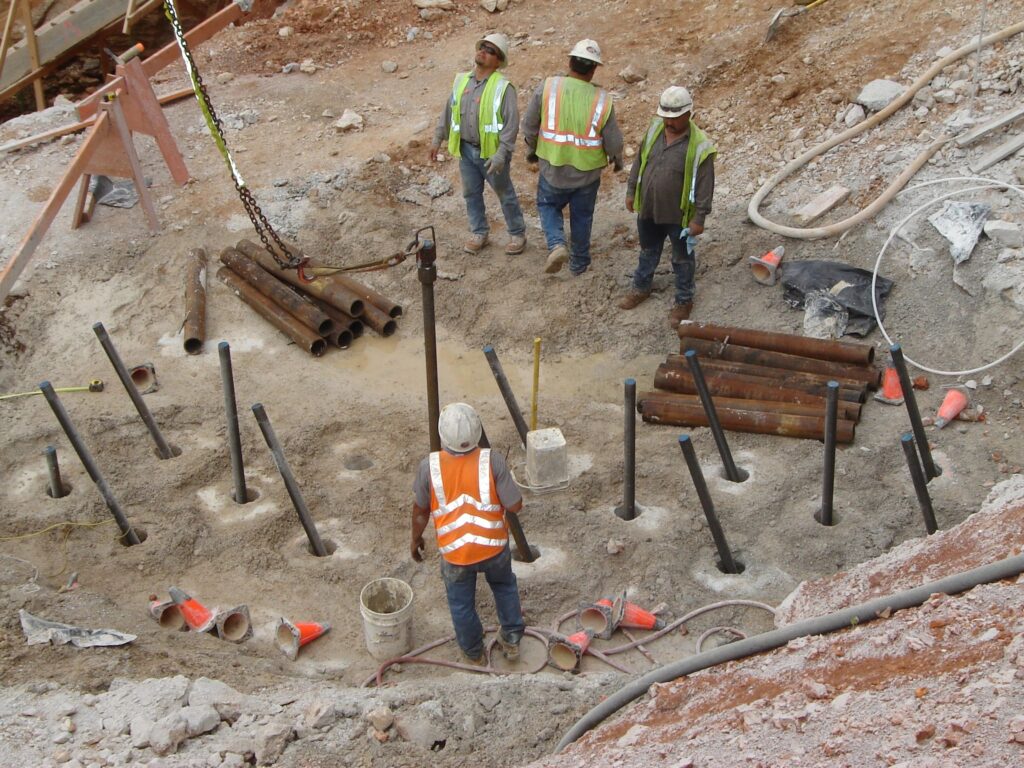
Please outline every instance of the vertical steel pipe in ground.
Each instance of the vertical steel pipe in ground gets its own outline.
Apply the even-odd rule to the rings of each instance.
[[[526,446],[528,428],[520,410],[514,394],[493,346],[489,344],[482,348],[494,377],[518,432],[523,446]]]
[[[218,270],[217,277],[223,282],[245,303],[299,346],[317,357],[323,355],[327,347],[326,341],[310,328],[273,302],[229,268],[225,266]]]
[[[532,562],[537,559],[539,552],[529,544],[526,538],[517,513],[506,512],[505,518],[510,532],[516,544],[520,555],[518,559],[523,562]]]
[[[912,433],[904,433],[901,438],[901,443],[911,477],[925,523],[927,532],[930,536],[938,530],[931,501],[927,487],[927,482],[914,446],[914,437]]]
[[[777,333],[691,321],[683,321],[676,332],[680,338],[697,338],[710,341],[723,342],[727,340],[731,343],[766,350],[811,357],[823,360],[858,365],[871,363],[874,358],[874,347],[868,344],[822,340],[790,334]]]
[[[696,351],[690,350],[685,355],[690,366],[693,379],[698,391],[711,430],[722,460],[725,470],[726,478],[732,482],[741,482],[746,479],[746,473],[741,474],[735,464],[723,430],[716,413],[713,401],[702,373]]]
[[[818,522],[826,526],[833,526],[834,478],[835,464],[839,384],[831,380],[828,385],[829,389],[825,412],[825,426],[823,484],[821,507],[816,516]]]
[[[625,520],[634,520],[636,515],[635,504],[635,431],[636,409],[636,381],[632,378],[627,378],[624,383],[624,496],[622,506],[616,510],[616,515]]]
[[[162,435],[154,419],[117,352],[106,330],[101,322],[93,324],[93,329],[137,411],[147,427],[157,446],[158,454],[161,459],[169,459],[175,456],[171,448]]]
[[[137,545],[141,542],[125,515],[90,453],[78,433],[64,407],[49,381],[43,381],[39,387],[76,452],[90,477],[96,485],[113,516],[126,543],[130,545]]]
[[[912,382],[906,364],[901,345],[897,343],[890,346],[891,359],[899,377],[905,404],[918,450],[921,456],[921,461],[928,482],[941,474],[941,469],[933,461],[928,441],[917,405]]]
[[[48,495],[53,498],[61,498],[67,495],[68,491],[62,480],[57,455],[56,448],[49,444],[44,450],[44,455],[46,461],[49,481],[48,486]]]
[[[436,264],[436,244],[431,240],[420,240],[417,256],[417,276],[421,286],[426,374],[428,417],[428,430],[431,452],[441,450],[438,426],[440,410],[437,359],[434,288],[437,277]]]
[[[228,445],[231,464],[234,490],[232,495],[237,504],[244,504],[248,502],[248,494],[244,473],[244,466],[241,447],[239,424],[229,342],[221,341],[218,346],[220,366],[227,424]]]
[[[701,504],[719,554],[723,573],[735,574],[740,572],[737,567],[723,531],[719,522],[698,460],[689,435],[682,435],[678,439],[681,450],[687,464],[693,483]]]
[[[293,474],[284,455],[283,450],[275,434],[264,407],[260,402],[251,407],[263,435],[281,475],[287,491],[311,545],[312,552],[319,557],[325,557],[328,553],[320,537],[314,521],[305,503]]]
[[[207,283],[207,253],[202,247],[188,251],[185,287],[185,320],[183,328],[183,341],[184,351],[191,355],[199,354],[202,350],[205,338],[206,291]]]

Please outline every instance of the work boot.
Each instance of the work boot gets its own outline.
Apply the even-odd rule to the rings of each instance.
[[[670,323],[673,328],[678,326],[683,320],[689,320],[693,305],[693,301],[681,304],[675,304],[669,315]]]
[[[618,307],[624,310],[630,310],[642,303],[651,295],[651,291],[639,291],[633,290],[628,293],[619,300]]]
[[[517,255],[523,253],[527,243],[527,239],[525,235],[510,235],[510,236],[505,248],[505,253],[509,255]]]
[[[506,640],[499,632],[498,643],[506,659],[510,662],[517,662],[519,659],[519,640],[513,641]]]
[[[489,238],[487,234],[473,234],[464,242],[464,252],[471,254],[478,254],[488,243]]]
[[[477,657],[472,657],[462,651],[461,656],[462,662],[471,665],[481,667],[486,666],[486,660],[485,655],[481,652]]]
[[[564,244],[559,244],[550,252],[547,258],[545,268],[545,272],[551,274],[559,272],[564,264],[569,260],[570,255]]]

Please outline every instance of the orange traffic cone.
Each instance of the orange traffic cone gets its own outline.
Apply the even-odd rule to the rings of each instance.
[[[895,405],[899,405],[904,403],[904,398],[898,373],[894,367],[890,366],[885,369],[883,377],[881,389],[874,394],[874,399],[884,403]]]
[[[664,628],[666,622],[652,613],[630,602],[623,601],[623,616],[618,625],[627,628],[634,628],[652,630],[659,630]],[[600,604],[612,604],[605,598],[597,603]]]
[[[958,415],[968,404],[968,398],[966,392],[959,388],[952,388],[947,393],[943,401],[938,410],[938,415],[934,422],[936,427],[941,429]]]
[[[207,632],[214,628],[216,621],[215,614],[193,598],[180,589],[172,586],[168,591],[172,599],[178,608],[189,628],[196,632]]]
[[[759,283],[770,286],[775,284],[778,279],[778,268],[784,255],[785,250],[784,246],[779,246],[758,257],[754,256],[749,257],[753,277]]]
[[[330,631],[331,627],[328,623],[306,622],[292,622],[282,616],[278,621],[275,635],[278,648],[291,660],[296,660],[300,648]]]
[[[216,626],[217,633],[220,638],[229,642],[241,643],[250,638],[253,633],[249,611],[247,605],[242,605],[227,611],[222,612],[217,615]]]
[[[590,630],[583,630],[563,638],[555,636],[550,639],[548,651],[550,663],[557,668],[566,671],[574,671],[578,666],[582,656],[589,646],[595,634]]]
[[[620,598],[613,601],[606,599],[599,600],[595,603],[583,606],[577,616],[577,624],[580,629],[590,629],[596,637],[603,639],[610,639],[612,635],[621,622],[624,611],[624,600]]]
[[[183,616],[177,605],[171,600],[165,601],[161,601],[152,594],[149,609],[149,614],[162,628],[183,631],[188,629]]]

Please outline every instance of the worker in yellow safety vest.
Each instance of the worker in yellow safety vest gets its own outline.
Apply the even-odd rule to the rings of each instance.
[[[586,39],[578,42],[569,53],[569,73],[565,76],[548,77],[534,93],[524,116],[522,128],[528,150],[527,161],[540,165],[536,202],[549,253],[545,267],[546,273],[557,273],[567,261],[570,272],[578,276],[585,272],[591,264],[590,243],[595,206],[603,169],[610,163],[619,171],[622,167],[623,137],[616,120],[611,95],[604,89],[592,83],[597,67],[602,64],[600,46],[593,40]],[[563,212],[568,205],[572,252],[566,246]]]
[[[458,644],[466,659],[473,664],[484,663],[484,632],[475,604],[477,573],[483,573],[494,597],[500,628],[497,640],[507,660],[518,661],[519,645],[525,628],[516,578],[512,570],[506,515],[515,514],[522,508],[522,498],[502,454],[479,448],[483,428],[476,411],[466,403],[454,403],[445,407],[440,414],[437,428],[443,451],[433,452],[419,465],[413,488],[411,555],[415,561],[422,562],[424,543],[423,534],[430,520],[434,523],[441,560],[441,573]]]
[[[620,299],[618,306],[625,310],[633,309],[651,295],[654,272],[660,260],[666,237],[672,243],[672,264],[675,280],[675,303],[668,316],[673,328],[689,318],[692,311],[695,288],[696,238],[704,232],[705,218],[711,211],[714,188],[714,156],[718,152],[707,136],[692,120],[693,101],[687,88],[672,85],[662,93],[656,114],[644,138],[640,152],[633,163],[627,184],[626,208],[636,213],[640,248],[639,263],[633,277],[631,291]]]
[[[508,64],[509,40],[504,34],[492,33],[477,41],[474,70],[457,74],[428,151],[428,160],[432,163],[438,160],[440,147],[446,140],[448,154],[458,160],[471,234],[464,244],[464,252],[477,254],[489,243],[489,228],[483,194],[485,183],[489,184],[499,199],[509,235],[505,250],[510,256],[522,253],[526,246],[525,220],[510,174],[510,165],[518,131],[519,115],[515,89],[500,71]]]

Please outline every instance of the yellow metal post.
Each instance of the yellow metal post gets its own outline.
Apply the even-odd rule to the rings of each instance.
[[[533,386],[531,409],[531,415],[530,428],[534,432],[537,428],[538,394],[539,382],[541,338],[537,337],[533,341],[534,353]]]

